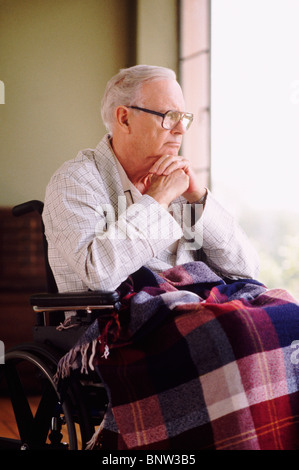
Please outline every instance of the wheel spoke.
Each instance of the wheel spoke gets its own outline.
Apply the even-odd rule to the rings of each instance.
[[[47,382],[44,387],[44,389],[33,420],[30,435],[30,447],[37,447],[45,445],[47,438],[51,425],[51,421],[56,412],[56,408],[58,401],[57,395],[50,382]]]
[[[18,373],[16,368],[14,364],[10,363],[5,366],[5,375],[7,383],[10,393],[11,400],[14,411],[16,421],[20,436],[22,442],[27,442],[29,437],[32,426],[33,421],[33,417],[29,403],[25,393]]]

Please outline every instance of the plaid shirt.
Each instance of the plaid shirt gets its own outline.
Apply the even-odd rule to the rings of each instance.
[[[204,211],[200,205],[189,205],[185,199],[181,197],[174,202],[170,209],[166,210],[150,196],[140,194],[137,203],[134,199],[134,188],[131,188],[132,203],[128,205],[126,196],[130,188],[124,187],[124,176],[120,172],[107,134],[95,149],[89,149],[79,152],[76,158],[63,164],[52,177],[47,187],[43,215],[49,250],[49,260],[60,292],[95,290],[111,290],[116,288],[132,273],[136,271],[142,266],[146,266],[156,272],[164,271],[174,266],[197,260],[202,260],[221,276],[233,278],[257,278],[259,263],[256,253],[245,235],[232,216],[208,193]]]

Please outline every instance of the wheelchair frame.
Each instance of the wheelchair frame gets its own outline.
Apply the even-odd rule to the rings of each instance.
[[[6,382],[9,396],[13,410],[19,435],[16,440],[4,436],[0,438],[0,449],[38,450],[43,449],[85,449],[87,443],[91,438],[96,428],[102,421],[108,401],[105,390],[98,376],[88,376],[73,372],[68,379],[63,381],[63,389],[58,390],[54,377],[59,360],[75,343],[93,321],[100,315],[119,307],[117,291],[93,291],[81,293],[58,293],[56,283],[48,261],[48,248],[41,217],[47,285],[47,293],[34,294],[30,298],[30,302],[36,315],[36,323],[33,329],[33,341],[13,348],[5,354],[4,364],[0,365],[0,378]],[[14,207],[12,212],[16,216],[22,216],[35,210],[42,216],[43,206],[42,201],[32,200]],[[59,322],[67,311],[77,312],[69,318],[74,328],[58,331]],[[32,391],[32,385],[28,388],[26,381],[29,375],[35,380],[36,389]],[[32,406],[32,397],[36,399],[37,405]]]

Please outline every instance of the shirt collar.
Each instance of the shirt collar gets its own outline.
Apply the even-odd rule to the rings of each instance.
[[[115,160],[116,165],[120,178],[123,189],[126,196],[128,205],[135,203],[143,196],[140,192],[130,180],[127,175],[123,167],[117,158],[114,152],[111,144],[111,140],[109,141],[110,145],[113,156]]]

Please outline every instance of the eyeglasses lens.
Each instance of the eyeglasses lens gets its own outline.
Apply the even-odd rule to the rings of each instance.
[[[164,120],[163,127],[166,129],[172,129],[177,125],[180,120],[180,113],[172,111],[170,111],[165,115]]]
[[[181,119],[184,129],[186,130],[190,127],[192,120],[192,116],[185,115],[181,118],[181,113],[173,111],[169,111],[165,116],[164,118],[163,127],[166,129],[170,130],[174,128],[180,121]]]

